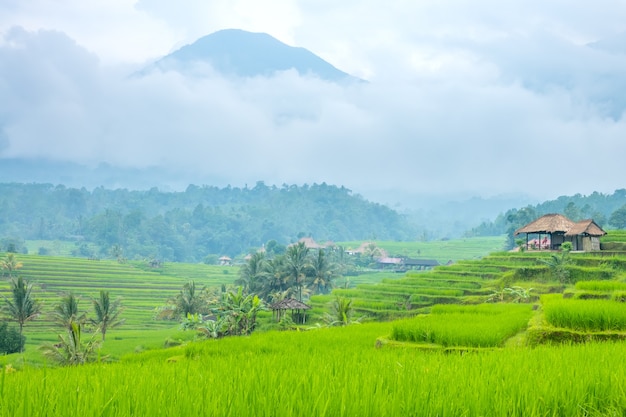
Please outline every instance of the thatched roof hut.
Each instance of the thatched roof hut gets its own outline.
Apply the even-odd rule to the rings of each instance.
[[[311,307],[293,298],[288,299],[284,299],[273,304],[269,307],[272,309],[275,320],[279,322],[284,315],[287,310],[292,310],[292,318],[295,323],[305,324],[305,311],[311,309]]]
[[[547,214],[515,231],[514,235],[526,234],[526,244],[527,248],[556,250],[565,242],[571,242],[574,250],[582,250],[587,251],[600,250],[599,237],[607,233],[596,223],[591,219],[575,222],[560,214]],[[530,235],[539,235],[536,239],[530,239]]]
[[[598,237],[606,235],[606,233],[595,221],[591,219],[587,219],[576,223],[566,234],[566,236],[586,235],[587,236],[596,236]]]
[[[557,214],[547,214],[543,216],[517,230],[514,233],[516,236],[523,233],[528,234],[547,234],[562,233],[564,234],[572,228],[575,223],[563,215]]]

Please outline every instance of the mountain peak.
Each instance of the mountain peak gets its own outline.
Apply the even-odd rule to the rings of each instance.
[[[302,76],[312,76],[328,81],[337,82],[354,81],[359,80],[338,69],[318,56],[304,48],[290,46],[265,33],[258,33],[250,32],[239,29],[225,29],[205,36],[188,45],[184,46],[159,60],[148,69],[157,68],[164,71],[173,70],[184,72],[193,64],[202,63],[209,64],[216,71],[226,76],[249,77],[263,76],[270,77],[282,71],[295,70]]]

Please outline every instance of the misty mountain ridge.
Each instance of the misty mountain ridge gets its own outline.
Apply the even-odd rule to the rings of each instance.
[[[253,77],[271,77],[281,72],[292,70],[296,70],[301,77],[315,77],[325,81],[340,83],[363,81],[340,70],[305,48],[290,46],[265,33],[255,33],[237,29],[225,29],[205,36],[163,57],[139,73],[139,75],[145,75],[155,70],[168,71],[175,71],[185,74],[192,72],[197,75],[195,68],[200,64],[207,64],[220,74],[228,77],[232,76],[244,78]]]

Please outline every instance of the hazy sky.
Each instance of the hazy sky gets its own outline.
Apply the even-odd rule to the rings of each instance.
[[[122,167],[166,167],[197,184],[240,186],[262,180],[267,184],[327,183],[345,186],[368,197],[383,192],[480,195],[523,193],[541,199],[576,193],[607,192],[626,187],[626,1],[516,0],[389,0],[298,1],[216,0],[1,0],[0,5],[0,158],[42,157],[94,165],[103,162]],[[227,80],[209,71],[206,76],[186,77],[174,72],[154,73],[143,78],[128,76],[158,58],[202,36],[228,27],[267,33],[292,46],[305,47],[346,72],[371,82],[347,88],[287,72],[268,79]]]

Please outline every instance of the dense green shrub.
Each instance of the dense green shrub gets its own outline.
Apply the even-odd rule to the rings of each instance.
[[[8,326],[8,323],[4,322],[3,321],[0,325],[0,354],[7,354],[19,352],[21,351],[24,345],[25,341],[25,337],[20,335],[18,329]]]

